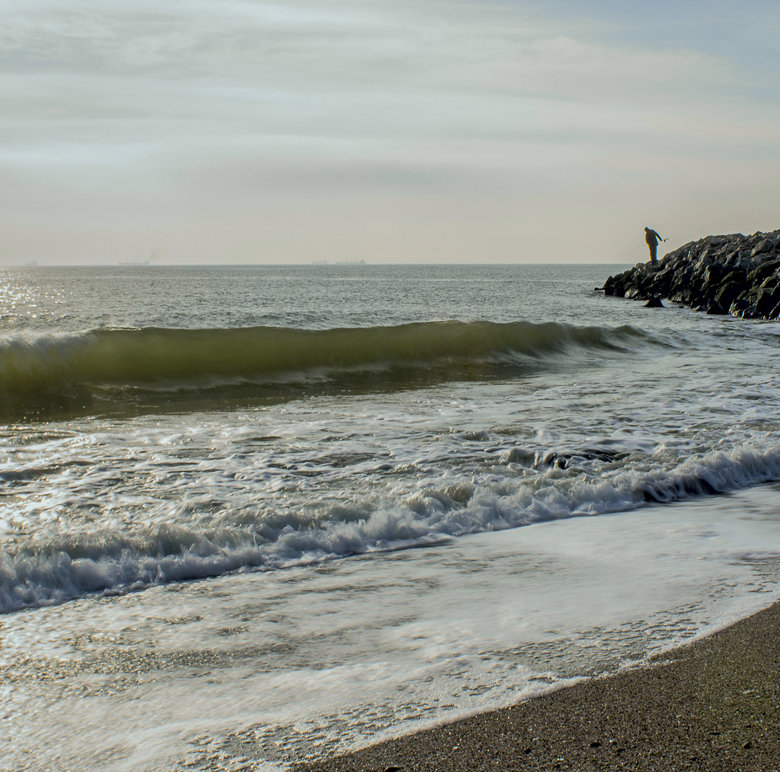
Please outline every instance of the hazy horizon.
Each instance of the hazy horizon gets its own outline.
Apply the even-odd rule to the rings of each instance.
[[[711,233],[768,231],[780,227],[775,179],[780,171],[780,106],[775,42],[780,24],[780,8],[765,2],[660,2],[650,15],[612,0],[597,0],[585,11],[570,0],[549,3],[355,0],[264,2],[228,0],[218,6],[199,0],[166,3],[78,0],[66,9],[52,0],[6,0],[0,39],[0,90],[5,108],[0,124],[0,198],[5,216],[0,239],[0,264],[109,264],[148,261],[153,264],[442,263],[634,263],[647,257],[642,228],[649,224],[667,238],[663,251]]]
[[[145,268],[163,267],[184,268],[240,268],[263,267],[275,268],[296,267],[332,267],[358,265],[374,267],[411,266],[427,267],[446,266],[473,266],[494,267],[515,265],[528,267],[543,266],[575,266],[586,267],[603,266],[608,267],[631,265],[625,261],[617,262],[586,262],[569,261],[525,262],[521,261],[505,262],[476,261],[470,262],[432,262],[395,260],[391,261],[347,260],[325,260],[278,262],[185,262],[143,261],[110,260],[91,262],[49,262],[34,260],[22,262],[0,264],[0,268],[30,268],[41,267],[86,268],[112,267]]]

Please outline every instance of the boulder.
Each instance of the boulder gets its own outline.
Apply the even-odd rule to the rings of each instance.
[[[759,314],[765,318],[771,318],[770,314],[778,303],[780,303],[780,281],[770,277],[760,286],[756,294],[755,307]]]
[[[718,288],[714,298],[714,303],[719,307],[724,309],[724,313],[728,313],[728,309],[743,289],[743,283],[737,280],[730,280],[722,283]]]

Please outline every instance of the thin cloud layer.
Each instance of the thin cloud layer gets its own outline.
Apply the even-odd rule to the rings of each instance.
[[[5,108],[0,123],[0,201],[10,220],[0,241],[0,261],[85,262],[133,259],[154,249],[171,262],[289,262],[328,259],[395,261],[632,261],[641,251],[641,228],[647,220],[682,242],[706,232],[776,227],[771,179],[780,159],[780,110],[775,99],[756,94],[756,52],[734,46],[736,32],[722,49],[683,34],[689,18],[672,12],[670,42],[659,41],[657,15],[648,33],[612,3],[595,4],[586,22],[569,15],[567,2],[540,6],[518,3],[287,2],[155,3],[78,2],[65,11],[59,2],[11,3],[0,32],[0,88]],[[733,30],[734,13],[718,8],[709,30]]]

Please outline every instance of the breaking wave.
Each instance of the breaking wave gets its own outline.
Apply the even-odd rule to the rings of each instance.
[[[739,449],[689,459],[669,470],[639,470],[628,467],[611,479],[595,476],[564,481],[555,474],[541,478],[534,484],[518,480],[512,485],[507,477],[499,488],[460,481],[441,488],[424,488],[404,500],[373,507],[362,501],[332,507],[315,518],[291,511],[269,516],[243,511],[208,529],[196,530],[190,525],[154,525],[130,534],[107,530],[40,539],[0,556],[0,612],[54,604],[92,594],[118,594],[164,583],[217,576],[237,571],[268,570],[354,555],[435,544],[463,535],[507,529],[560,518],[595,515],[635,509],[652,502],[671,502],[704,495],[719,494],[757,484],[780,480],[780,448],[764,453]]]
[[[477,379],[533,370],[556,357],[591,351],[622,351],[650,338],[634,327],[581,327],[556,323],[505,323],[448,321],[417,323],[396,326],[319,330],[267,327],[216,329],[103,329],[68,335],[12,335],[0,340],[0,409],[6,418],[32,417],[64,411],[107,411],[121,405],[152,406],[189,399],[242,398],[253,397],[283,399],[314,391],[351,390],[378,391],[434,381]]]

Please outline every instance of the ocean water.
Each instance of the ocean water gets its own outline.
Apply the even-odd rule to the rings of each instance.
[[[616,266],[324,266],[21,268],[0,271],[0,717],[0,769],[281,769],[294,760],[316,758],[621,667],[734,620],[780,597],[779,324],[706,316],[678,307],[651,309],[592,291]]]

